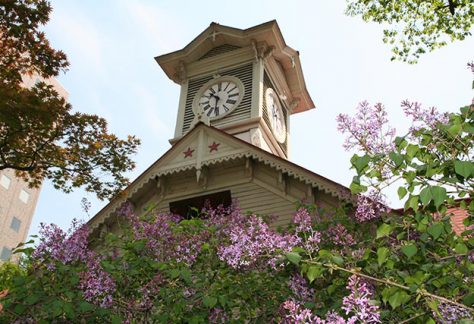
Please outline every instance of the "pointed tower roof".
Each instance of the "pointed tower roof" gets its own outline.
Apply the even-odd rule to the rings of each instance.
[[[179,75],[182,70],[186,65],[201,59],[206,59],[205,55],[212,49],[222,45],[228,45],[240,47],[246,47],[251,46],[254,48],[256,57],[262,51],[270,52],[280,65],[290,87],[292,97],[299,99],[297,105],[293,108],[291,113],[296,113],[305,111],[316,107],[315,106],[306,88],[300,60],[299,56],[299,52],[286,45],[282,34],[276,21],[274,20],[246,29],[240,29],[222,25],[214,22],[187,45],[183,49],[173,52],[155,57],[155,59],[166,74],[170,79],[179,84],[181,81]]]

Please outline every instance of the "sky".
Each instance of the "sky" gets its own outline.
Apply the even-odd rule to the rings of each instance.
[[[57,0],[52,2],[53,10],[49,22],[44,29],[54,48],[64,50],[71,64],[69,71],[57,78],[69,93],[69,100],[75,110],[107,118],[109,131],[123,138],[129,134],[138,136],[143,142],[134,158],[138,167],[128,175],[133,180],[171,147],[168,141],[174,134],[180,87],[168,79],[154,60],[155,56],[181,49],[213,22],[244,29],[273,19],[277,20],[287,45],[299,51],[307,88],[317,108],[291,117],[290,160],[321,175],[348,186],[354,174],[350,169],[349,160],[352,154],[341,148],[344,138],[336,129],[336,117],[339,113],[354,114],[359,101],[382,102],[387,109],[393,126],[402,134],[409,126],[400,106],[402,99],[418,100],[426,107],[434,106],[443,111],[453,111],[470,103],[473,96],[471,87],[472,77],[465,64],[474,59],[474,36],[423,56],[417,65],[390,61],[390,47],[382,43],[382,26],[344,15],[345,0],[280,1],[276,0],[194,1]],[[69,195],[54,189],[49,181],[44,182],[29,234],[37,234],[40,222],[55,223],[67,230],[73,218],[86,221],[102,208],[107,202],[97,200],[93,194],[77,189]],[[391,207],[402,206],[392,191],[388,195]],[[81,207],[81,198],[87,198],[92,205],[87,214]]]

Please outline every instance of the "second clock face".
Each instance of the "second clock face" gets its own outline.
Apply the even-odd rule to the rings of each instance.
[[[197,109],[211,119],[217,119],[229,113],[237,107],[241,100],[243,95],[243,88],[240,84],[239,80],[235,78],[226,77],[222,77],[214,80],[204,86],[203,87],[198,95]]]
[[[269,117],[272,130],[278,142],[284,143],[286,139],[286,123],[284,114],[277,95],[273,89],[269,88],[266,91],[266,100]]]

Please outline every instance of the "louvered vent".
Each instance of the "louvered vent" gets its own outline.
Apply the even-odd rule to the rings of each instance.
[[[236,49],[241,48],[239,46],[227,44],[223,44],[223,45],[218,46],[210,50],[200,58],[198,59],[200,60],[215,56],[224,53],[232,51]]]
[[[220,126],[250,118],[252,91],[252,63],[235,68],[220,72],[221,77],[227,75],[237,77],[243,83],[245,91],[244,96],[238,107],[233,111],[224,117],[211,122],[211,126]],[[188,90],[185,109],[183,125],[183,134],[189,129],[190,125],[194,118],[194,114],[192,108],[192,104],[197,91],[207,82],[212,79],[212,75],[198,79],[190,80],[188,84]]]
[[[264,80],[263,107],[263,119],[271,131],[272,127],[270,123],[270,118],[267,106],[266,99],[265,95],[266,89],[271,88],[275,90],[275,88],[270,79],[267,73],[265,72],[264,76]],[[284,152],[287,152],[287,150],[288,136],[283,144],[278,142],[278,143]],[[287,120],[287,109],[283,108],[283,112],[285,120]],[[284,107],[284,106],[280,99],[280,104]],[[288,124],[287,126],[286,124],[287,128],[288,130]]]

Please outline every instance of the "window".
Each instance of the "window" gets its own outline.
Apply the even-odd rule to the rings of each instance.
[[[10,183],[11,183],[11,179],[7,176],[5,175],[1,175],[0,180],[0,185],[4,187],[5,189],[9,189]]]
[[[21,225],[21,220],[16,217],[13,217],[12,222],[11,220],[10,228],[17,232],[19,232]]]
[[[19,198],[22,202],[26,204],[27,202],[28,204],[29,197],[29,193],[22,189],[20,192],[19,197]]]
[[[4,261],[8,261],[9,260],[12,253],[12,250],[6,247],[3,247],[3,248],[0,255],[0,260]]]
[[[212,207],[216,207],[222,205],[225,207],[229,207],[231,204],[231,194],[230,190],[226,190],[228,191],[224,191],[206,195],[191,198],[179,201],[172,202],[169,204],[170,212],[180,215],[188,219],[192,217],[199,216],[196,210],[201,210],[207,202]]]

